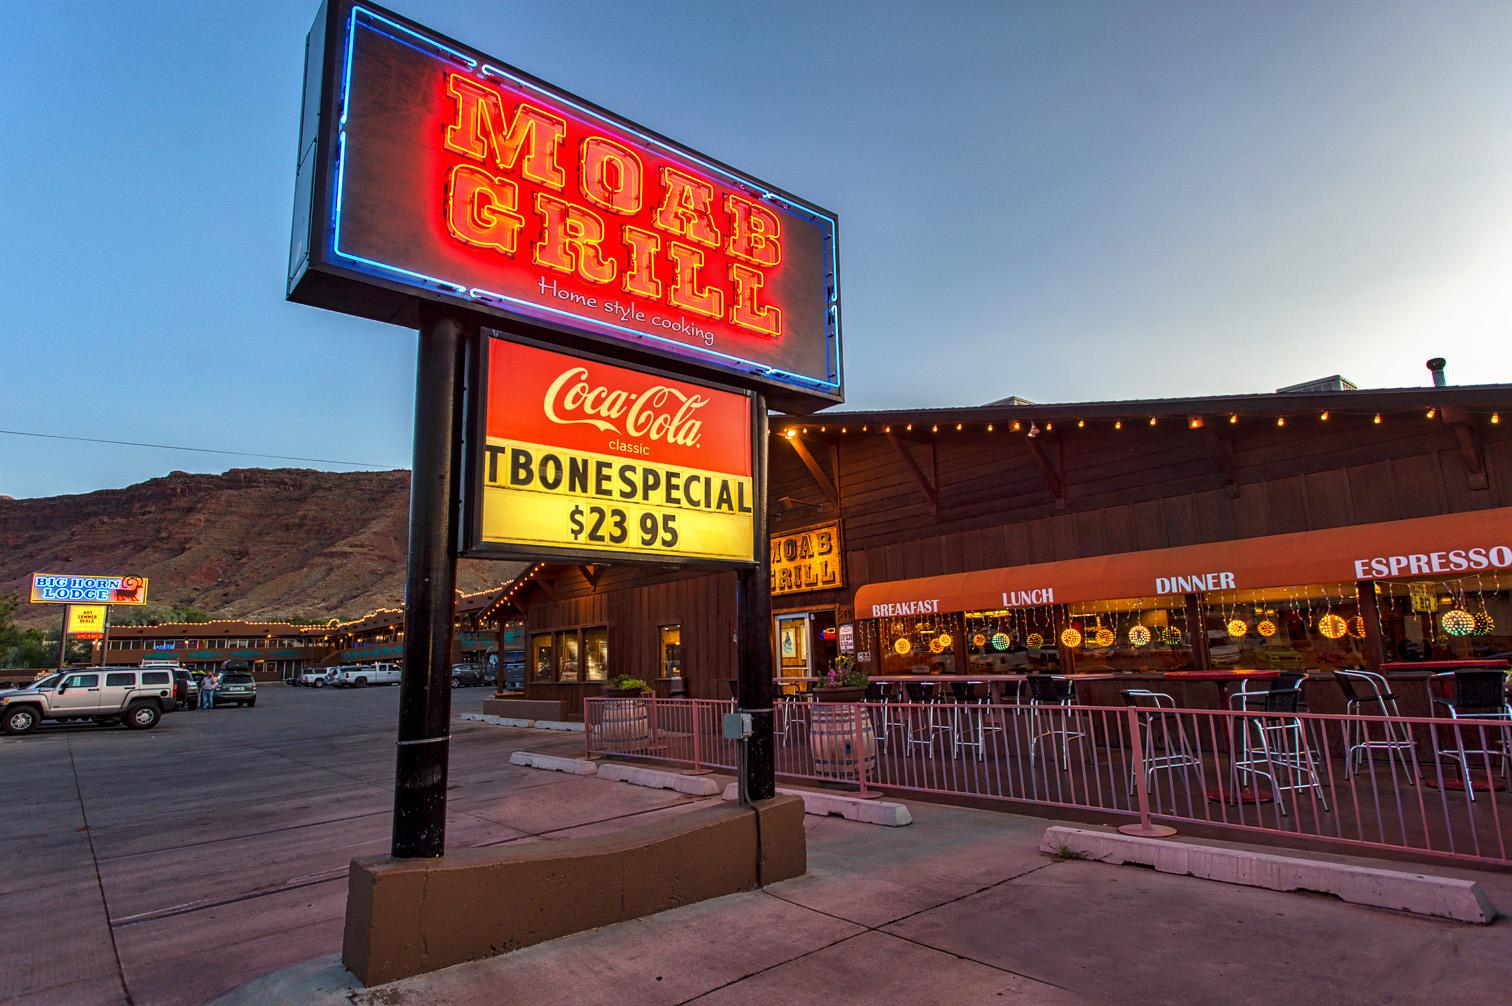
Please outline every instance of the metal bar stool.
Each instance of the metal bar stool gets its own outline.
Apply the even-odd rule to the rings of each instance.
[[[931,760],[934,755],[934,742],[936,734],[953,732],[951,726],[940,719],[938,709],[942,692],[939,682],[920,681],[904,683],[909,702],[914,705],[907,710],[907,724],[905,753],[911,753],[912,746],[923,746]],[[922,734],[922,739],[915,735]],[[917,707],[923,705],[923,710]]]
[[[1237,718],[1238,743],[1233,747],[1231,773],[1235,791],[1241,790],[1244,778],[1262,777],[1269,781],[1273,796],[1282,814],[1290,814],[1282,794],[1286,792],[1312,790],[1325,810],[1330,810],[1302,720],[1293,716],[1243,716]],[[1300,675],[1283,675],[1274,680],[1272,688],[1262,691],[1248,691],[1249,680],[1242,683],[1241,690],[1230,695],[1230,707],[1242,712],[1259,712],[1275,714],[1296,714],[1300,701]],[[1280,778],[1284,770],[1287,779]]]
[[[1083,738],[1086,734],[1069,726],[1070,709],[1075,699],[1074,682],[1070,679],[1053,677],[1046,674],[1029,674],[1027,678],[1030,696],[1030,726],[1029,761],[1032,769],[1042,738],[1050,738],[1053,745],[1059,737],[1060,759],[1063,769],[1070,770],[1069,744],[1071,740]],[[1041,730],[1042,720],[1050,723],[1047,728]],[[1049,707],[1058,707],[1060,712],[1050,712]]]
[[[1499,735],[1499,747],[1493,747],[1489,739],[1484,739],[1480,748],[1467,747],[1462,727],[1454,726],[1457,746],[1449,748],[1437,747],[1437,758],[1448,757],[1458,764],[1467,794],[1472,803],[1476,798],[1470,772],[1470,756],[1478,755],[1485,759],[1500,758],[1504,777],[1508,774],[1512,759],[1512,706],[1507,701],[1505,672],[1497,669],[1462,669],[1435,674],[1432,680],[1442,684],[1453,683],[1453,694],[1431,696],[1434,706],[1447,712],[1451,720],[1467,719],[1500,721],[1506,725],[1491,728]],[[1478,728],[1483,738],[1485,728]]]
[[[963,748],[975,750],[979,761],[985,761],[986,735],[993,732],[1004,733],[1002,725],[988,723],[989,715],[988,705],[990,696],[981,682],[971,682],[951,681],[950,690],[953,699],[952,714],[952,759],[957,758]]]
[[[1362,715],[1368,709],[1386,718],[1381,724],[1382,737],[1373,740],[1369,734],[1370,723],[1357,720],[1345,720],[1343,724],[1345,763],[1345,777],[1350,778],[1367,758],[1374,764],[1373,751],[1380,750],[1388,752],[1389,758],[1399,761],[1409,782],[1416,786],[1416,744],[1410,726],[1393,721],[1400,717],[1396,698],[1383,675],[1369,671],[1352,669],[1336,669],[1334,678],[1344,696],[1346,715]]]
[[[866,701],[871,705],[874,725],[879,750],[885,751],[890,743],[891,732],[895,729],[906,733],[907,724],[901,711],[893,707],[898,698],[899,690],[895,682],[872,681],[867,686]]]
[[[1200,784],[1202,761],[1196,754],[1172,696],[1167,693],[1141,689],[1127,689],[1120,692],[1126,705],[1136,709],[1143,735],[1143,761],[1147,786],[1153,782],[1155,771],[1186,774],[1185,769],[1198,767]],[[1136,769],[1131,766],[1128,792],[1132,796],[1136,789]],[[1173,810],[1175,806],[1175,786],[1173,781],[1170,793]],[[1160,753],[1156,754],[1156,737],[1159,733]]]

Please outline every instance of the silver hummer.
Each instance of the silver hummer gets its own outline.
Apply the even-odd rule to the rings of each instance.
[[[91,720],[106,727],[123,723],[131,729],[151,729],[163,715],[176,707],[172,670],[156,668],[87,667],[69,669],[42,677],[27,687],[0,691],[0,730],[7,734],[18,735],[32,732],[43,720],[66,721]]]

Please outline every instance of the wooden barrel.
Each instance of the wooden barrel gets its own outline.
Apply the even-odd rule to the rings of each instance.
[[[842,703],[815,703],[810,707],[808,731],[815,773],[822,775],[850,778],[857,777],[857,751],[858,737],[869,775],[876,771],[877,745],[871,719],[863,705]]]
[[[595,729],[600,738],[602,749],[608,751],[633,751],[649,747],[649,723],[646,700],[639,698],[610,698],[601,703],[601,718]]]

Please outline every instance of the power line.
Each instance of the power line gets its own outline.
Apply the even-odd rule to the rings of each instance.
[[[0,434],[37,438],[121,446],[128,446],[221,455],[340,465],[378,469],[391,469],[396,466],[341,460],[280,455],[276,454],[200,448],[62,435],[0,429]]]

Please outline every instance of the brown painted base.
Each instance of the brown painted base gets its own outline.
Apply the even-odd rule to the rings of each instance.
[[[363,859],[351,863],[342,960],[365,985],[378,984],[517,949],[576,932],[623,921],[802,875],[807,870],[802,798],[781,796],[746,807],[725,804],[609,835],[486,849],[465,849],[434,860]]]

